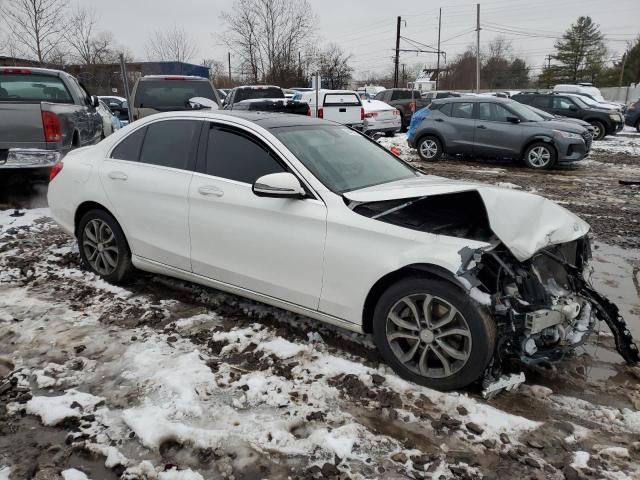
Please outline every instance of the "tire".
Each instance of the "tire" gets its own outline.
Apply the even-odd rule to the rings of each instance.
[[[464,388],[476,381],[482,376],[494,353],[496,341],[496,327],[493,320],[481,312],[467,294],[453,284],[446,281],[417,277],[409,277],[392,285],[380,296],[373,314],[373,332],[376,345],[386,362],[400,377],[418,384],[443,391]],[[428,298],[428,311],[439,328],[427,328],[423,308]],[[448,322],[442,323],[452,312],[455,309]],[[417,321],[412,311],[418,314]],[[414,303],[414,310],[408,303]],[[450,338],[446,342],[442,338]]]
[[[594,136],[594,140],[602,140],[606,135],[606,128],[604,124],[602,122],[593,120],[595,121],[593,121],[588,122],[595,128]]]
[[[418,142],[417,147],[418,153],[420,157],[423,161],[431,162],[439,160],[442,157],[443,151],[442,145],[440,141],[436,136],[428,135],[421,138]]]
[[[385,132],[385,136],[388,137],[393,137],[395,136],[395,132],[391,131],[387,131],[389,132]]]
[[[100,276],[105,280],[111,283],[123,283],[132,272],[131,252],[124,234],[116,219],[105,210],[89,210],[81,219],[78,225],[77,236],[81,258],[85,266],[91,271]]]
[[[403,114],[401,112],[401,127],[400,132],[403,133],[407,131],[408,129],[408,125],[407,125]]]
[[[557,154],[555,148],[547,142],[536,142],[528,146],[523,156],[524,163],[530,168],[541,170],[544,169],[548,169],[554,166],[557,160]]]
[[[635,127],[638,132],[640,133],[640,119],[637,121],[636,122]]]

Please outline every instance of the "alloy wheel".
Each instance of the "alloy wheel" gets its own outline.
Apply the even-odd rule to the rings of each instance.
[[[595,125],[592,125],[594,129],[593,138],[596,139],[600,139],[600,138],[602,134],[602,130],[600,126],[597,124],[593,124]]]
[[[430,159],[436,157],[438,150],[438,145],[434,140],[428,139],[421,143],[420,147],[420,151],[424,158]]]
[[[94,218],[87,223],[83,231],[82,246],[87,261],[94,270],[101,275],[109,275],[114,272],[118,264],[119,251],[114,233],[106,222],[100,219]]]
[[[540,146],[536,146],[529,151],[528,156],[528,161],[532,166],[539,167],[544,167],[548,165],[551,160],[552,156],[550,151],[546,147]]]
[[[408,369],[422,376],[430,378],[442,378],[451,376],[461,370],[469,359],[472,348],[471,332],[463,315],[449,302],[439,297],[428,294],[415,294],[401,298],[388,312],[386,324],[386,335],[387,341],[396,358]]]

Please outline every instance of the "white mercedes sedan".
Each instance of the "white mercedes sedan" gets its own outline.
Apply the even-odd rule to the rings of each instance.
[[[557,204],[529,193],[423,175],[362,134],[340,124],[304,116],[254,112],[200,111],[155,114],[121,129],[97,145],[74,150],[52,169],[48,196],[53,218],[78,240],[80,254],[86,267],[109,282],[122,282],[136,269],[172,276],[230,292],[358,332],[372,333],[382,357],[401,377],[441,390],[461,388],[477,381],[499,383],[507,360],[544,365],[561,359],[565,352],[585,342],[598,320],[605,320],[615,335],[621,355],[632,364],[639,354],[615,306],[593,289],[583,275],[590,255],[587,224]]]

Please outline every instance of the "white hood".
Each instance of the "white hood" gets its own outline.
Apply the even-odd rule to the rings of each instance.
[[[494,233],[519,261],[527,260],[540,250],[548,246],[573,241],[587,234],[590,226],[577,216],[554,202],[537,195],[521,191],[468,182],[455,181],[435,176],[421,176],[416,178],[393,182],[349,192],[343,195],[349,200],[361,203],[428,196],[467,191],[477,191],[483,200],[487,212],[490,225]]]

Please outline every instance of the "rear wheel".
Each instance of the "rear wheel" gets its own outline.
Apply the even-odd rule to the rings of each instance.
[[[599,121],[590,121],[592,122],[588,122],[594,127],[594,140],[599,140],[603,139],[606,135],[606,129],[603,123]]]
[[[132,271],[131,254],[129,247],[123,232],[116,220],[108,213],[102,210],[91,210],[85,214],[79,222],[77,231],[80,255],[85,265],[92,271],[106,280],[113,283],[123,282]]]
[[[640,119],[636,121],[635,127],[638,132],[640,132]]]
[[[547,169],[552,167],[556,163],[557,157],[555,149],[549,144],[542,142],[536,142],[529,146],[525,152],[523,158],[526,165],[531,168],[538,169]]]
[[[443,153],[442,146],[440,140],[436,137],[431,135],[427,135],[419,140],[417,147],[418,153],[420,157],[423,161],[436,161],[440,159]]]
[[[468,295],[452,284],[427,278],[412,277],[399,281],[382,294],[374,310],[373,331],[376,344],[385,360],[399,376],[416,383],[441,390],[451,390],[465,387],[479,379],[493,356],[496,334],[495,323],[487,316],[481,313]]]

